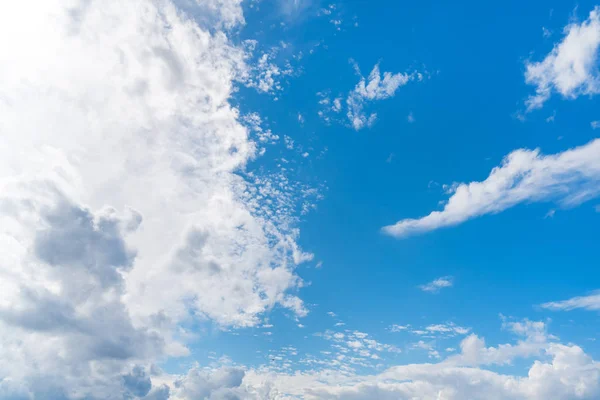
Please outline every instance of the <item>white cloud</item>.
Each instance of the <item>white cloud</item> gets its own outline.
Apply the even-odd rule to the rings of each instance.
[[[439,353],[435,348],[432,342],[428,343],[421,340],[417,342],[412,344],[411,348],[414,349],[424,350],[427,351],[428,355],[429,358],[433,358],[437,359],[441,358]]]
[[[271,53],[263,53],[258,59],[258,61],[251,74],[249,74],[250,77],[245,80],[247,86],[255,88],[260,92],[274,94],[282,90],[281,78],[292,75],[294,71],[292,66],[288,63],[284,63],[284,66],[279,66],[276,62],[272,61],[275,57],[276,52],[272,51]]]
[[[564,207],[573,207],[600,195],[600,140],[594,140],[586,145],[551,155],[542,155],[539,150],[516,150],[509,154],[503,161],[502,165],[493,169],[486,181],[456,184],[452,186],[452,195],[441,211],[434,211],[421,219],[405,219],[382,229],[385,233],[398,237],[404,237],[458,224],[479,216],[497,213],[521,203],[547,201],[553,201]]]
[[[591,121],[590,125],[592,129],[595,129],[593,130],[600,128],[600,121],[598,121],[594,120],[596,121]]]
[[[295,141],[290,137],[286,135],[285,134],[284,139],[285,145],[288,150],[293,150],[295,146]]]
[[[337,113],[341,111],[342,109],[341,98],[338,97],[333,100],[333,103],[332,110]]]
[[[486,347],[484,339],[474,334],[470,335],[460,342],[461,353],[450,357],[445,362],[452,364],[473,366],[486,365],[503,365],[512,363],[516,358],[527,358],[538,356],[555,344],[548,341],[554,337],[547,335],[545,323],[537,321],[533,322],[528,320],[521,322],[505,323],[505,327],[522,337],[516,344],[503,344],[496,347]]]
[[[582,296],[574,297],[570,299],[561,301],[551,302],[545,303],[540,306],[550,310],[557,311],[568,311],[576,309],[583,309],[596,311],[600,310],[600,291],[596,291],[586,296]]]
[[[285,373],[261,370],[247,370],[239,387],[244,392],[235,392],[241,398],[250,399],[301,398],[309,400],[334,399],[420,399],[429,400],[440,399],[457,400],[461,399],[484,400],[539,400],[551,398],[555,400],[568,400],[579,399],[592,400],[600,396],[599,367],[579,346],[554,344],[544,350],[545,359],[535,360],[524,377],[497,373],[486,369],[453,365],[443,361],[430,364],[414,364],[391,367],[378,374],[363,376],[331,369],[290,373]],[[175,394],[175,399],[191,400],[191,398],[179,397]]]
[[[345,115],[351,127],[357,131],[366,127],[370,127],[377,121],[377,112],[368,112],[369,105],[374,102],[387,99],[394,96],[399,87],[406,85],[408,82],[416,80],[419,81],[423,80],[423,76],[420,72],[402,73],[380,72],[379,64],[376,64],[367,78],[362,75],[357,64],[352,61],[355,70],[360,79],[354,88],[346,97],[345,104],[342,103],[343,97],[339,96],[331,100],[329,90],[318,92],[319,104],[323,107],[318,113],[321,118],[328,124],[333,120],[339,123],[347,124],[343,120],[336,118],[335,114],[341,113],[345,106]],[[409,122],[413,122],[412,112],[409,116]]]
[[[377,119],[377,115],[374,113],[367,114],[364,109],[366,104],[375,101],[382,100],[393,97],[398,88],[405,85],[410,81],[416,78],[418,74],[397,73],[385,72],[381,74],[378,63],[376,64],[366,80],[362,75],[360,81],[346,99],[347,109],[347,116],[353,128],[358,131],[363,128],[372,126]],[[356,64],[354,68],[358,71]]]
[[[456,325],[453,323],[449,323],[447,324],[435,324],[427,326],[425,330],[430,333],[448,335],[452,336],[457,335],[464,335],[469,333],[470,329]]]
[[[245,371],[238,367],[219,367],[221,368],[203,370],[198,368],[193,368],[183,377],[177,380],[174,385],[176,388],[174,395],[175,399],[201,399],[212,400],[241,398],[238,396],[243,395],[242,382],[245,375]]]
[[[451,287],[453,286],[453,278],[450,276],[444,276],[446,277],[441,277],[434,280],[426,284],[418,286],[423,291],[431,293],[438,293],[441,289]]]
[[[245,170],[246,163],[255,156],[260,136],[239,123],[239,111],[228,104],[236,81],[254,73],[244,49],[233,46],[224,30],[243,21],[239,0],[212,0],[197,6],[215,11],[199,26],[167,1],[48,1],[32,7],[14,1],[0,6],[0,84],[3,89],[0,104],[0,130],[5,133],[0,151],[0,395],[8,390],[22,392],[33,398],[138,398],[152,380],[150,395],[157,399],[166,394],[150,377],[153,363],[168,356],[186,355],[186,338],[193,336],[177,325],[192,318],[197,321],[210,320],[220,326],[258,326],[262,314],[279,305],[302,317],[308,312],[294,291],[303,284],[294,271],[296,265],[312,258],[297,246],[295,199],[303,196],[293,182]],[[269,202],[286,204],[274,213]]]
[[[580,23],[572,23],[564,28],[564,37],[541,62],[528,62],[526,66],[525,79],[527,83],[536,87],[536,93],[528,98],[526,102],[528,111],[539,108],[550,98],[553,92],[557,92],[564,97],[573,99],[581,95],[590,95],[597,94],[600,90],[597,61],[600,42],[600,8],[596,7],[590,13],[589,18]]]
[[[171,387],[172,398],[176,400],[190,400],[204,396],[209,399],[224,398],[258,399],[302,398],[307,400],[328,399],[416,399],[533,400],[554,399],[558,400],[595,399],[600,395],[600,364],[596,362],[579,347],[572,344],[566,345],[550,341],[543,322],[526,320],[513,322],[503,317],[503,327],[518,336],[516,343],[505,343],[486,348],[484,339],[473,334],[462,341],[460,354],[450,354],[446,359],[433,363],[394,365],[381,370],[382,363],[378,365],[375,373],[360,375],[354,367],[373,368],[369,361],[382,362],[381,356],[373,353],[380,344],[369,339],[367,334],[360,332],[350,332],[351,341],[358,341],[354,350],[334,342],[331,351],[320,351],[321,358],[307,356],[299,362],[306,367],[299,372],[286,358],[288,353],[281,351],[271,357],[275,361],[268,367],[251,368],[226,366],[217,366],[201,370],[197,367],[185,376],[161,376],[162,381]],[[531,361],[529,369],[523,376],[497,373],[485,367],[508,364],[518,359],[522,362]],[[442,357],[432,342],[418,341],[408,348],[415,350],[424,350],[433,361]],[[455,353],[455,348],[446,348],[446,353]],[[331,334],[326,332],[323,337],[332,339]],[[197,391],[190,391],[196,381]]]
[[[390,332],[399,332],[408,330],[410,327],[410,325],[400,325],[394,324],[389,328]]]
[[[410,112],[407,117],[407,121],[410,123],[414,123],[415,121],[415,120],[414,116],[412,112]]]

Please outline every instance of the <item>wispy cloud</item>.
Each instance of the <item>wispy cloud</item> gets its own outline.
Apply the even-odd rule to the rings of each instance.
[[[418,71],[402,73],[380,72],[379,63],[375,65],[367,77],[363,76],[358,65],[351,59],[355,71],[360,80],[348,94],[343,102],[344,96],[338,95],[332,101],[329,90],[316,93],[320,98],[319,103],[322,107],[318,115],[328,124],[335,118],[339,123],[347,124],[357,131],[367,127],[371,127],[376,122],[378,117],[376,112],[368,110],[371,103],[393,97],[398,89],[412,81],[423,81],[424,75]],[[339,113],[344,109],[347,122],[334,116]],[[407,118],[410,123],[415,122],[411,111]]]
[[[542,304],[541,307],[547,309],[555,311],[570,311],[576,309],[583,309],[587,310],[596,311],[600,310],[600,291],[596,291],[586,296],[582,296],[574,297],[570,299],[561,301],[550,302]]]
[[[441,277],[434,280],[426,284],[418,286],[422,291],[432,293],[438,293],[441,289],[446,288],[452,287],[454,283],[453,277],[449,276],[444,276],[446,277]]]
[[[560,153],[544,156],[537,150],[516,150],[507,156],[499,167],[495,167],[485,181],[456,184],[452,186],[452,195],[445,205],[442,211],[434,211],[421,219],[404,219],[383,228],[384,233],[397,237],[404,237],[458,224],[479,216],[497,213],[521,203],[528,202],[553,201],[564,207],[573,207],[600,195],[600,138],[585,145]]]
[[[365,112],[365,105],[370,102],[387,99],[393,96],[398,88],[405,85],[410,81],[416,79],[421,80],[423,76],[419,73],[394,73],[388,72],[380,73],[379,64],[376,64],[367,78],[360,76],[360,81],[349,95],[346,101],[347,105],[347,116],[352,126],[355,130],[359,130],[365,127],[369,127],[373,125],[377,118],[377,114],[373,112],[369,113]],[[355,63],[355,70],[360,74],[358,66]]]

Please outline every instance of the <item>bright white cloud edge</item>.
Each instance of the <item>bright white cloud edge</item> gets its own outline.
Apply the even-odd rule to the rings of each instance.
[[[542,304],[541,307],[547,309],[555,311],[569,311],[577,309],[583,309],[593,311],[600,311],[600,291],[596,291],[586,296],[579,296],[571,298],[566,300],[549,302]]]
[[[434,211],[421,219],[403,219],[394,224],[382,228],[384,233],[400,238],[460,224],[470,219],[488,214],[495,214],[521,203],[542,202],[554,202],[564,207],[573,207],[600,195],[600,140],[596,139],[585,145],[556,154],[544,155],[538,150],[516,150],[505,157],[501,165],[493,169],[485,181],[456,184],[452,188],[452,194],[442,211]]]
[[[535,94],[530,96],[526,101],[527,111],[539,109],[551,96],[555,92],[565,98],[574,99],[581,95],[594,95],[600,92],[600,75],[598,69],[598,49],[600,45],[600,9],[597,5],[590,13],[588,18],[580,23],[573,22],[564,28],[564,37],[541,62],[526,62],[525,79],[527,83],[536,87]]]
[[[274,371],[264,368],[253,369],[240,366],[217,366],[210,368],[192,370],[185,376],[164,376],[165,381],[177,388],[174,399],[187,400],[198,397],[198,391],[210,399],[217,399],[225,395],[242,399],[344,399],[351,400],[389,399],[458,400],[462,399],[483,400],[539,400],[551,398],[556,400],[595,399],[600,393],[600,364],[594,361],[579,346],[560,344],[548,333],[546,323],[539,321],[524,320],[520,321],[504,321],[503,327],[519,337],[516,342],[487,347],[484,340],[473,333],[460,341],[460,352],[436,363],[413,364],[390,367],[379,373],[363,376],[329,368],[299,372]],[[487,367],[510,364],[516,360],[533,360],[527,374],[520,376],[498,373]],[[430,346],[423,342],[414,347],[427,351],[432,351]],[[334,341],[344,342],[344,335],[331,335]],[[223,376],[237,378],[224,380],[225,384],[219,384]],[[435,358],[440,354],[433,350]]]

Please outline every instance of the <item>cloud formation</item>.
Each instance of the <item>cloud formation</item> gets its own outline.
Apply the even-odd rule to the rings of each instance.
[[[417,71],[410,73],[397,73],[385,72],[381,73],[379,64],[376,64],[366,78],[361,74],[360,69],[352,60],[356,73],[360,78],[354,89],[349,92],[344,103],[343,99],[344,96],[340,95],[331,100],[329,91],[318,92],[317,94],[320,98],[319,103],[323,108],[317,113],[328,125],[337,113],[341,113],[345,105],[345,115],[347,120],[352,128],[357,131],[367,127],[373,126],[377,119],[377,114],[374,112],[368,112],[369,104],[393,97],[398,89],[403,86],[412,81],[423,81],[423,75]],[[408,121],[413,123],[412,112]],[[344,120],[338,120],[339,123],[348,124]]]
[[[434,211],[421,219],[404,219],[383,228],[384,233],[400,238],[460,224],[470,219],[484,215],[498,213],[521,203],[540,202],[554,202],[564,207],[573,207],[600,195],[600,140],[596,139],[585,145],[552,155],[544,155],[538,150],[516,150],[505,157],[501,165],[493,169],[485,181],[456,184],[452,188],[452,195],[445,205],[443,211]]]
[[[377,113],[366,114],[364,106],[368,103],[386,99],[394,96],[398,88],[405,85],[410,81],[415,79],[422,80],[422,75],[418,73],[406,74],[408,73],[397,73],[385,72],[381,74],[379,64],[375,64],[367,79],[361,75],[360,80],[348,96],[346,100],[347,110],[347,117],[350,122],[352,127],[357,131],[365,127],[369,127],[373,125],[377,118]],[[356,65],[355,70],[359,71]]]
[[[167,398],[169,390],[153,384],[156,373],[155,363],[168,357],[188,355],[186,322],[211,322],[220,327],[252,327],[261,322],[262,314],[278,306],[299,318],[308,312],[296,291],[303,283],[295,273],[295,266],[312,258],[297,246],[298,232],[295,225],[304,190],[281,174],[276,177],[247,170],[246,163],[256,157],[259,139],[238,121],[240,112],[229,103],[235,85],[255,73],[243,46],[236,46],[227,38],[228,30],[244,22],[239,0],[217,0],[185,5],[205,18],[192,20],[171,2],[49,0],[33,7],[16,2],[0,5],[0,86],[0,126],[4,141],[0,154],[0,398],[68,399],[73,398]]]
[[[566,345],[554,342],[546,332],[546,326],[543,322],[524,320],[505,323],[505,327],[520,338],[516,343],[508,343],[487,347],[484,340],[475,335],[470,335],[461,342],[461,352],[436,363],[413,364],[391,367],[371,375],[358,375],[350,371],[341,371],[325,364],[323,368],[296,372],[277,371],[266,369],[245,369],[241,382],[236,380],[234,388],[223,385],[220,390],[229,391],[234,390],[239,399],[260,399],[301,398],[310,400],[323,399],[419,399],[432,400],[441,398],[451,400],[467,399],[524,400],[541,400],[549,398],[560,400],[584,399],[591,400],[600,395],[600,365],[576,345]],[[522,361],[533,360],[527,373],[524,377],[498,373],[483,367],[487,365],[505,365],[517,359]],[[193,399],[175,390],[174,399],[187,400]],[[416,346],[433,352],[431,345],[421,342]],[[210,386],[215,394],[214,386],[203,384],[203,387]],[[213,370],[218,374],[221,366]]]
[[[586,296],[579,296],[569,299],[561,301],[550,302],[542,304],[541,307],[547,309],[554,311],[570,311],[576,309],[583,309],[592,311],[596,311],[600,310],[600,291],[596,291]]]
[[[418,286],[422,291],[432,293],[438,293],[441,289],[451,287],[453,286],[453,277],[449,276],[444,276],[446,277],[441,277],[434,280],[426,284]]]
[[[598,49],[600,45],[600,7],[595,7],[590,13],[588,18],[580,23],[571,23],[564,28],[564,37],[541,62],[526,62],[525,83],[535,86],[535,94],[530,96],[526,101],[527,111],[541,108],[554,92],[559,94],[565,98],[574,99],[581,95],[593,95],[600,92],[600,77],[598,69]]]

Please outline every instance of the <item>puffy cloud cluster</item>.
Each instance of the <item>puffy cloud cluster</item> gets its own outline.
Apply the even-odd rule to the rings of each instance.
[[[174,382],[175,389],[172,398],[185,400],[190,399],[223,400],[228,399],[237,399],[246,398],[240,386],[245,375],[245,370],[235,367],[221,367],[214,369],[205,369],[193,368],[183,377]]]
[[[600,193],[600,140],[593,140],[588,144],[553,155],[542,155],[539,150],[516,150],[506,156],[501,165],[493,169],[487,179],[483,181],[457,184],[453,186],[453,193],[442,211],[433,211],[428,215],[419,219],[404,219],[383,228],[384,233],[397,237],[404,237],[458,224],[479,216],[497,213],[521,203],[531,202],[554,201],[565,207],[577,205],[597,197]]]
[[[545,323],[525,320],[518,322],[507,322],[505,327],[523,338],[515,344],[502,344],[496,347],[484,347],[483,340],[474,335],[464,339],[461,345],[462,352],[437,363],[394,366],[373,375],[361,375],[325,365],[324,369],[299,372],[277,372],[266,369],[250,369],[242,370],[229,367],[222,367],[207,371],[192,373],[183,378],[176,378],[174,398],[184,400],[199,398],[197,393],[185,392],[196,381],[204,398],[275,399],[336,399],[351,400],[390,399],[457,400],[461,399],[532,400],[544,400],[550,398],[559,400],[594,399],[600,395],[600,366],[577,345],[565,345],[546,340],[551,337],[545,334]],[[534,358],[526,376],[502,374],[480,367],[486,364],[506,364],[517,358],[528,360]],[[523,343],[538,344],[535,353],[526,350]],[[223,382],[219,387],[215,387],[215,382]]]
[[[268,178],[247,180],[239,173],[257,152],[247,129],[238,120],[239,112],[228,103],[236,81],[251,74],[243,48],[231,44],[226,31],[244,22],[239,0],[187,2],[183,8],[207,17],[195,22],[168,0],[146,1],[49,0],[33,6],[13,1],[0,6],[0,126],[4,144],[0,149],[0,398],[167,398],[169,389],[151,384],[156,373],[153,363],[170,356],[187,355],[184,329],[173,329],[188,320],[210,320],[221,326],[253,326],[260,322],[261,314],[279,305],[302,317],[307,312],[301,300],[292,292],[303,284],[294,271],[296,265],[311,258],[296,245],[293,208],[274,213],[264,197],[276,198],[286,190],[272,191]]]
[[[525,79],[527,83],[536,87],[536,93],[528,98],[526,103],[528,111],[540,108],[551,96],[554,91],[566,98],[575,98],[581,95],[592,95],[600,92],[600,77],[598,69],[598,49],[600,45],[600,7],[595,7],[590,13],[588,18],[580,23],[572,23],[564,28],[565,36],[541,62],[530,62],[526,63]]]

